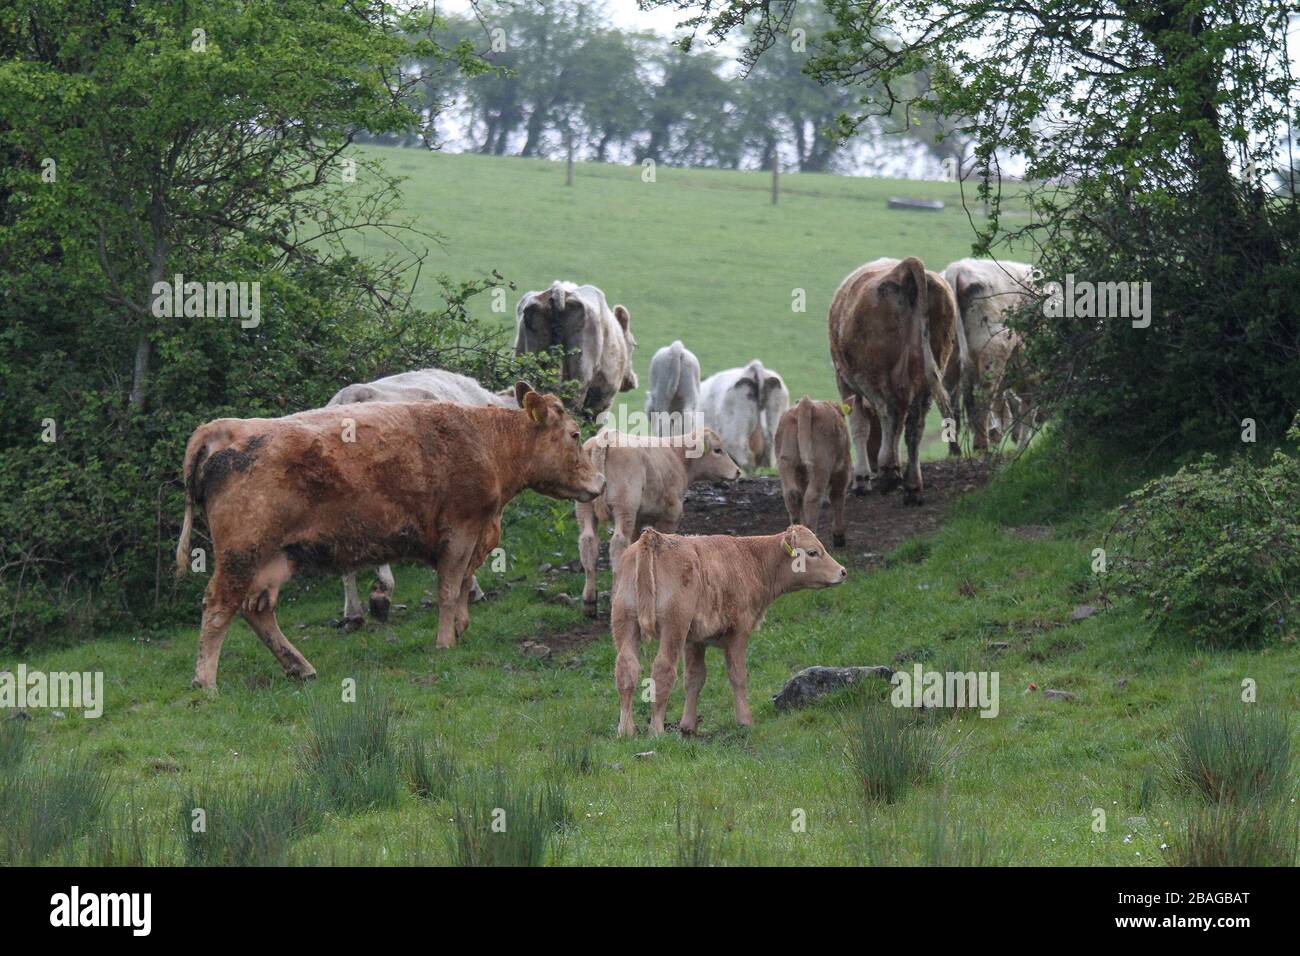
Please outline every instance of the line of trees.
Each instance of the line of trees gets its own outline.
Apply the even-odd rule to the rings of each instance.
[[[803,172],[844,171],[855,161],[846,141],[835,134],[840,116],[855,113],[862,91],[818,82],[803,71],[823,35],[834,23],[818,4],[803,7],[786,36],[748,69],[738,69],[735,59],[715,49],[683,48],[661,35],[620,29],[610,24],[599,4],[578,0],[539,0],[533,4],[487,1],[475,5],[476,17],[446,17],[438,38],[445,49],[468,45],[495,69],[485,74],[450,73],[421,86],[419,107],[441,118],[437,128],[420,135],[366,135],[369,141],[411,146],[440,144],[460,151],[547,158],[573,157],[601,162],[654,160],[659,163],[724,168],[770,169],[778,160],[783,168]],[[876,133],[903,133],[899,147],[940,162],[955,152],[964,160],[964,140],[938,137],[933,123],[910,123],[887,117],[875,124]]]

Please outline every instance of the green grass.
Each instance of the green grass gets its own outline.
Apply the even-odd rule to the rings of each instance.
[[[853,574],[841,588],[786,596],[773,606],[750,645],[751,730],[734,726],[729,682],[715,650],[700,701],[703,737],[618,740],[613,646],[607,635],[543,661],[522,654],[518,645],[582,626],[581,608],[542,599],[538,565],[577,559],[572,506],[525,495],[506,511],[503,539],[510,568],[479,573],[494,599],[473,608],[471,628],[460,648],[435,651],[436,613],[419,605],[434,580],[427,568],[399,568],[392,621],[346,635],[325,623],[340,614],[337,578],[297,578],[283,590],[279,622],[321,675],[313,684],[292,683],[242,621],[226,640],[216,697],[190,689],[200,608],[185,626],[110,634],[22,658],[31,670],[104,672],[107,703],[99,720],[33,708],[30,721],[0,721],[0,787],[21,813],[0,813],[0,862],[450,864],[455,862],[877,864],[1158,864],[1172,860],[1179,835],[1195,831],[1198,846],[1284,848],[1288,835],[1210,819],[1202,795],[1165,779],[1169,749],[1183,711],[1194,701],[1239,694],[1243,677],[1255,680],[1260,703],[1294,710],[1300,702],[1300,656],[1295,643],[1212,651],[1153,635],[1137,610],[1124,605],[1070,624],[1076,604],[1106,605],[1090,565],[1119,499],[1139,479],[1134,467],[1039,442],[986,491],[967,496],[937,533],[905,544],[886,567],[868,573],[857,557],[871,545],[857,540],[843,557]],[[680,334],[711,370],[759,355],[788,377],[793,392],[831,393],[823,313],[838,280],[853,266],[876,255],[914,252],[937,266],[964,254],[969,228],[958,210],[930,216],[885,211],[889,193],[952,196],[955,186],[789,177],[781,206],[769,206],[759,175],[661,170],[656,185],[641,184],[635,169],[581,166],[572,191],[552,164],[396,152],[391,161],[411,174],[410,211],[451,240],[432,265],[459,276],[496,267],[526,288],[563,276],[593,280],[632,309],[642,374],[654,347]],[[901,655],[930,667],[998,671],[1000,715],[918,718],[944,752],[957,752],[890,802],[863,803],[860,778],[846,748],[844,699],[779,713],[769,698],[805,665],[893,664]],[[580,574],[547,577],[548,593],[581,594]],[[508,842],[489,843],[494,809],[506,810]],[[190,810],[207,809],[209,843],[196,842]],[[808,288],[808,313],[789,313],[790,288]],[[68,765],[108,789],[74,785]],[[670,701],[670,720],[681,715],[681,679]],[[356,681],[357,704],[343,703],[347,680]],[[1072,692],[1074,700],[1046,700],[1047,688]],[[637,724],[646,726],[648,705],[637,699]],[[1176,859],[1211,858],[1198,849]]]

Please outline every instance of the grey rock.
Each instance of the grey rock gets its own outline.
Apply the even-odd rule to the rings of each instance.
[[[1070,620],[1075,622],[1084,620],[1098,613],[1098,609],[1088,605],[1081,605],[1074,608]]]
[[[988,646],[990,650],[1007,650],[1010,646],[1009,642],[1004,642],[1001,641],[997,642],[991,642]]]
[[[805,668],[794,675],[772,699],[778,710],[802,707],[830,692],[855,684],[860,680],[867,677],[892,678],[894,671],[888,665],[839,667],[813,666]]]
[[[1061,690],[1053,689],[1044,689],[1042,695],[1044,699],[1049,700],[1072,701],[1077,699],[1077,695],[1073,693]]]
[[[542,643],[529,640],[521,643],[521,650],[524,655],[530,657],[537,659],[546,659],[551,656],[552,652],[550,647]]]

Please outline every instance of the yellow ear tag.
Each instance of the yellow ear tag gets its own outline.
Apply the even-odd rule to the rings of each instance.
[[[783,539],[783,545],[784,549],[789,556],[794,556],[794,550],[792,546],[788,540]]]
[[[845,416],[849,416],[851,413],[851,406],[846,403],[841,403],[841,411]]]
[[[529,410],[530,417],[535,421],[533,422],[540,424],[542,421],[540,405],[533,405]]]

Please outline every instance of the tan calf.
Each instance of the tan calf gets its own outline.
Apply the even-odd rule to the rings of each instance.
[[[837,403],[811,400],[807,395],[782,415],[775,438],[777,460],[786,506],[792,524],[802,524],[814,530],[818,529],[822,500],[828,496],[832,512],[833,546],[845,546],[845,501],[852,470],[849,435],[844,419],[844,407]]]
[[[905,505],[923,503],[919,451],[925,420],[932,398],[937,400],[943,417],[956,420],[940,371],[947,365],[954,343],[956,304],[944,278],[928,270],[913,256],[903,260],[884,258],[865,264],[846,277],[834,296],[829,313],[830,349],[840,395],[853,406],[851,425],[857,460],[853,481],[854,493],[865,493],[872,480],[883,494],[903,484]],[[906,440],[908,459],[906,470],[901,469],[898,452],[900,437]]]
[[[605,491],[591,502],[579,502],[575,507],[580,533],[579,548],[586,579],[583,595],[584,607],[589,616],[597,615],[597,564],[599,548],[598,532],[601,524],[613,522],[614,530],[610,545],[610,567],[615,567],[620,555],[647,525],[667,533],[675,532],[681,517],[687,487],[696,481],[733,480],[740,476],[740,468],[723,447],[719,435],[711,428],[702,428],[682,437],[649,438],[605,430],[587,441],[584,448],[590,452],[595,468],[607,477]]]
[[[759,626],[768,607],[780,595],[801,589],[829,587],[844,581],[848,572],[829,555],[810,529],[796,524],[780,534],[753,537],[664,535],[647,528],[637,542],[623,552],[616,567],[611,624],[616,651],[615,678],[620,700],[619,736],[635,735],[632,706],[639,679],[638,641],[658,639],[659,644],[652,671],[650,736],[662,735],[669,696],[676,678],[678,657],[685,659],[685,705],[679,729],[686,735],[694,732],[698,723],[697,703],[705,678],[705,648],[711,645],[722,649],[733,693],[736,721],[744,727],[753,724],[747,693],[747,647],[751,632]]]
[[[338,573],[401,559],[433,564],[438,577],[438,648],[451,647],[469,626],[468,599],[473,572],[500,540],[502,508],[525,487],[556,498],[591,499],[603,490],[604,481],[581,446],[577,426],[556,397],[538,394],[521,381],[515,388],[520,408],[479,407],[439,402],[379,402],[333,406],[276,419],[220,419],[199,427],[188,442],[184,463],[187,505],[176,557],[181,572],[187,567],[194,505],[203,507],[211,535],[214,570],[207,587],[193,685],[215,688],[220,649],[235,615],[240,613],[292,677],[311,678],[316,670],[281,633],[274,614],[279,588],[297,571],[306,568]]]

